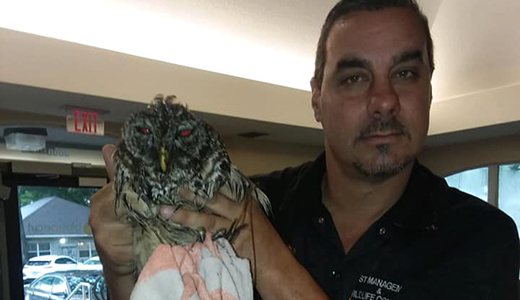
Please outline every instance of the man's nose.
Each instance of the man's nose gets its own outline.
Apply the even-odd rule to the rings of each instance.
[[[373,82],[370,88],[368,106],[368,112],[370,117],[385,118],[393,117],[399,114],[400,108],[400,104],[399,97],[389,78],[385,78]]]

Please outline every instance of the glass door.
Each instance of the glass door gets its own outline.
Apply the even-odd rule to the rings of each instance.
[[[8,200],[4,201],[5,225],[6,231],[5,242],[7,246],[10,299],[23,299],[27,291],[42,293],[46,292],[37,290],[40,285],[38,279],[44,276],[58,276],[66,280],[78,281],[82,278],[102,276],[102,268],[92,269],[83,263],[87,261],[98,258],[92,235],[88,222],[90,209],[90,198],[100,187],[79,187],[79,176],[50,174],[12,174],[3,175],[4,184],[12,189]]]

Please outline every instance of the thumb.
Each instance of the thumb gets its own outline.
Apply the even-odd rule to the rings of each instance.
[[[106,170],[110,181],[113,181],[115,172],[115,166],[114,155],[116,151],[116,149],[115,145],[110,144],[106,144],[102,149],[102,155],[105,162]]]

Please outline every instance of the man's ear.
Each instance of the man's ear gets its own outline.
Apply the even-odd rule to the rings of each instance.
[[[313,108],[315,118],[317,122],[321,122],[321,84],[317,81],[315,77],[313,77],[310,82],[311,86],[311,90],[312,94],[311,98],[312,110]]]

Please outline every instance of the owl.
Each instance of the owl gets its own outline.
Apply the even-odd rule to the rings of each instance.
[[[200,212],[207,212],[206,203],[218,192],[237,202],[253,199],[257,201],[266,213],[270,213],[270,202],[264,193],[260,190],[232,164],[222,141],[217,132],[209,125],[189,111],[186,106],[176,102],[175,96],[164,97],[158,94],[147,109],[132,114],[124,125],[122,132],[122,139],[118,145],[115,155],[116,171],[114,183],[116,212],[126,211],[134,232],[134,250],[138,273],[142,270],[148,259],[159,244],[186,245],[204,241],[205,232],[164,220],[159,213],[160,205],[171,205],[177,208]],[[220,231],[214,238],[224,237],[230,239],[246,225],[234,222],[231,228]]]

